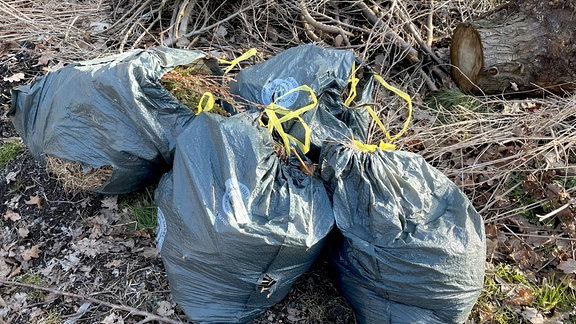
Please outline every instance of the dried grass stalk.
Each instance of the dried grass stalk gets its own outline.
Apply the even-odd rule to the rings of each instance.
[[[65,190],[70,192],[91,191],[101,188],[108,181],[112,175],[113,170],[112,166],[108,165],[94,168],[92,166],[87,172],[80,162],[72,161],[67,161],[51,156],[46,156],[47,165],[46,167],[48,172],[55,175],[57,179],[61,182]]]
[[[415,115],[408,134],[400,138],[397,144],[399,149],[412,151],[422,155],[426,160],[445,174],[463,189],[476,207],[491,221],[500,219],[511,205],[507,200],[507,196],[514,188],[514,177],[521,174],[523,179],[530,176],[536,179],[542,179],[549,175],[557,179],[574,176],[576,161],[576,96],[564,98],[558,97],[529,101],[508,101],[491,98],[479,99],[464,105],[457,104],[445,107],[421,109],[415,106]],[[398,130],[405,117],[405,104],[398,102],[391,105],[382,104],[379,113],[385,124],[390,125],[393,131]],[[374,134],[373,141],[381,139],[383,134]],[[395,101],[381,97],[389,103]]]

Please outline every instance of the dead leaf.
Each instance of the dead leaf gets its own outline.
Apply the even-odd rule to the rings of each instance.
[[[9,77],[4,77],[3,80],[5,82],[17,82],[23,80],[25,77],[24,73],[20,72],[18,73],[16,73]]]
[[[12,50],[15,50],[20,48],[20,46],[17,42],[13,41],[0,40],[0,56],[2,56]]]
[[[21,218],[20,214],[17,213],[11,210],[7,210],[7,211],[4,215],[4,219],[6,220],[10,220],[14,222],[20,220]]]
[[[30,205],[36,205],[38,209],[42,209],[43,197],[39,196],[40,195],[36,195],[34,196],[30,196],[30,199],[26,201],[25,200],[25,204]]]
[[[65,256],[64,260],[59,260],[60,265],[64,271],[68,271],[73,268],[77,267],[80,262],[80,258],[77,256],[78,252],[75,252]]]
[[[543,315],[538,312],[535,308],[528,307],[520,313],[522,317],[528,321],[533,324],[544,324],[544,319]]]
[[[563,271],[564,273],[569,274],[576,273],[576,261],[573,259],[568,259],[565,261],[563,261],[558,264],[557,268]]]
[[[140,254],[146,258],[153,258],[157,256],[158,256],[158,250],[154,247],[144,247],[142,253]]]
[[[123,318],[122,317],[115,314],[116,313],[111,313],[110,315],[106,316],[102,322],[100,323],[105,324],[124,324]]]
[[[118,205],[117,200],[118,200],[118,196],[106,196],[103,200],[102,198],[101,206],[104,208],[113,209],[111,210],[116,210],[118,209]]]
[[[528,287],[524,287],[526,288],[520,288],[516,296],[508,300],[507,299],[507,304],[515,306],[527,306],[532,304],[534,300],[534,293],[532,289]]]
[[[109,262],[105,264],[104,263],[104,267],[109,269],[114,268],[115,268],[119,267],[122,263],[123,261],[118,259]]]
[[[40,319],[44,314],[44,312],[42,308],[34,307],[30,313],[29,316],[28,321],[29,319],[30,323],[38,323]]]
[[[36,65],[48,65],[49,61],[54,59],[56,56],[56,52],[51,50],[47,50],[43,52],[41,57],[38,60],[38,64]]]
[[[9,172],[6,176],[6,183],[9,184],[14,181],[16,180],[16,176],[18,175],[20,171],[15,171],[17,172]]]
[[[21,253],[21,255],[24,260],[25,261],[29,261],[33,258],[38,258],[41,251],[38,245],[35,245],[30,248],[25,250]]]
[[[157,303],[158,307],[156,311],[158,315],[166,317],[173,315],[174,313],[173,305],[170,302],[166,301],[161,301]]]
[[[18,233],[21,238],[26,238],[28,236],[29,232],[28,228],[26,227],[19,227],[18,229]]]
[[[6,262],[4,258],[0,258],[0,278],[5,279],[6,279],[11,272],[12,269],[11,268]]]
[[[109,250],[108,245],[102,243],[93,239],[83,238],[82,240],[72,243],[72,248],[76,251],[80,253],[90,257],[94,257],[99,254],[108,252]]]
[[[228,32],[227,30],[224,26],[220,25],[216,30],[214,34],[215,37],[218,38],[224,38],[227,34],[228,36]]]

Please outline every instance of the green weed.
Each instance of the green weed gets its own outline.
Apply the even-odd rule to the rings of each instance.
[[[126,210],[134,221],[136,230],[143,229],[154,232],[157,226],[157,207],[155,204],[153,194],[153,189],[148,188],[142,191],[128,194],[119,197],[119,205],[122,210]]]
[[[466,95],[459,90],[451,89],[447,89],[436,94],[426,99],[425,102],[431,109],[437,111],[438,121],[442,124],[449,124],[472,118],[476,118],[477,113],[489,112],[490,108],[474,96]]]
[[[539,282],[532,282],[516,268],[507,264],[499,264],[491,267],[486,273],[483,290],[473,310],[471,318],[481,323],[528,323],[521,317],[520,312],[524,307],[531,307],[536,309],[544,316],[549,315],[556,310],[563,312],[567,312],[571,311],[576,303],[576,290],[565,280],[557,281],[553,274],[546,278],[542,278]],[[530,289],[533,293],[533,298],[529,305],[517,306],[511,305],[507,300],[515,295],[510,291],[519,288]]]
[[[52,307],[47,313],[44,319],[43,323],[50,324],[58,324],[63,323],[61,311]]]
[[[38,286],[45,286],[46,282],[43,280],[41,275],[37,273],[28,273],[19,277],[17,280],[22,283]],[[33,289],[28,292],[28,297],[34,302],[39,302],[43,301],[47,293],[43,290],[37,289]]]
[[[456,106],[461,106],[473,110],[482,105],[482,102],[474,96],[467,95],[456,89],[446,89],[426,99],[428,106],[436,110],[447,109],[449,110]]]
[[[576,303],[576,291],[569,286],[571,285],[563,280],[559,282],[555,282],[554,274],[549,277],[551,278],[544,278],[539,286],[535,286],[534,307],[545,312],[550,312],[552,309],[557,308],[561,310],[569,311]]]
[[[0,148],[0,168],[3,168],[7,166],[9,162],[13,161],[20,153],[24,147],[23,143],[19,140],[13,140],[3,144]]]

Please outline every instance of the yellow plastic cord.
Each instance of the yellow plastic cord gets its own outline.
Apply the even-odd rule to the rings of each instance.
[[[382,141],[380,141],[379,145],[362,143],[362,142],[357,140],[353,140],[353,143],[356,148],[363,151],[367,152],[372,153],[376,151],[376,149],[394,151],[396,146],[394,144],[386,143]]]
[[[215,104],[215,100],[213,96],[210,92],[204,92],[198,103],[198,110],[196,114],[197,115],[201,113],[203,111],[208,111],[212,110]],[[203,105],[204,101],[206,101],[206,105]]]
[[[394,87],[389,84],[378,74],[374,74],[374,78],[378,81],[387,89],[393,92],[399,96],[407,102],[408,108],[408,114],[405,122],[402,129],[399,133],[392,137],[390,135],[386,130],[381,122],[377,117],[374,111],[370,108],[368,111],[377,122],[378,124],[386,134],[386,138],[390,141],[394,141],[404,134],[407,130],[411,120],[413,108],[412,103],[410,96],[406,93]]]
[[[344,102],[345,106],[350,106],[353,100],[356,98],[357,94],[356,88],[359,81],[359,78],[356,77],[356,69],[355,62],[353,62],[351,76],[349,80],[348,81],[351,85],[350,91],[348,97]]]
[[[225,74],[229,72],[238,64],[242,61],[243,61],[249,58],[257,53],[257,51],[255,48],[251,48],[243,54],[237,58],[231,61],[223,60],[224,59],[219,59],[220,62],[227,64],[229,64],[229,67],[225,70],[224,71]]]
[[[259,121],[262,126],[267,127],[271,134],[275,129],[281,138],[282,138],[287,155],[291,155],[290,144],[290,140],[294,141],[297,144],[304,154],[308,152],[310,148],[310,128],[299,115],[314,108],[317,104],[317,98],[312,89],[308,85],[303,85],[292,89],[276,99],[265,108],[265,112],[268,117],[268,123],[264,124],[261,118]],[[280,99],[296,91],[308,91],[313,102],[305,106],[295,110],[291,110],[277,104]],[[284,131],[282,123],[292,119],[297,119],[303,126],[305,132],[304,143]]]
[[[366,109],[372,118],[384,133],[388,142],[393,142],[406,132],[410,123],[412,114],[412,102],[410,96],[406,93],[390,85],[378,74],[373,74],[374,78],[387,89],[395,93],[407,102],[408,106],[408,115],[401,131],[393,137],[387,130],[384,125],[378,117],[376,113],[370,106],[366,106]],[[382,141],[378,145],[372,144],[367,144],[353,139],[353,143],[355,147],[361,150],[372,153],[377,149],[386,150],[394,150],[396,145]]]

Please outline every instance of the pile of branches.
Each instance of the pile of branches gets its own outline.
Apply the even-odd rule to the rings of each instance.
[[[178,0],[175,4],[169,27],[163,34],[163,45],[191,48],[216,45],[220,48],[237,49],[238,44],[257,44],[273,54],[298,44],[312,42],[328,47],[352,49],[364,63],[375,68],[378,73],[395,78],[403,86],[413,92],[436,91],[443,87],[451,86],[447,50],[452,29],[458,23],[497,5],[497,1],[473,1],[465,5],[452,1],[419,0],[409,1],[340,1],[282,0],[230,1],[219,3],[206,0]]]

